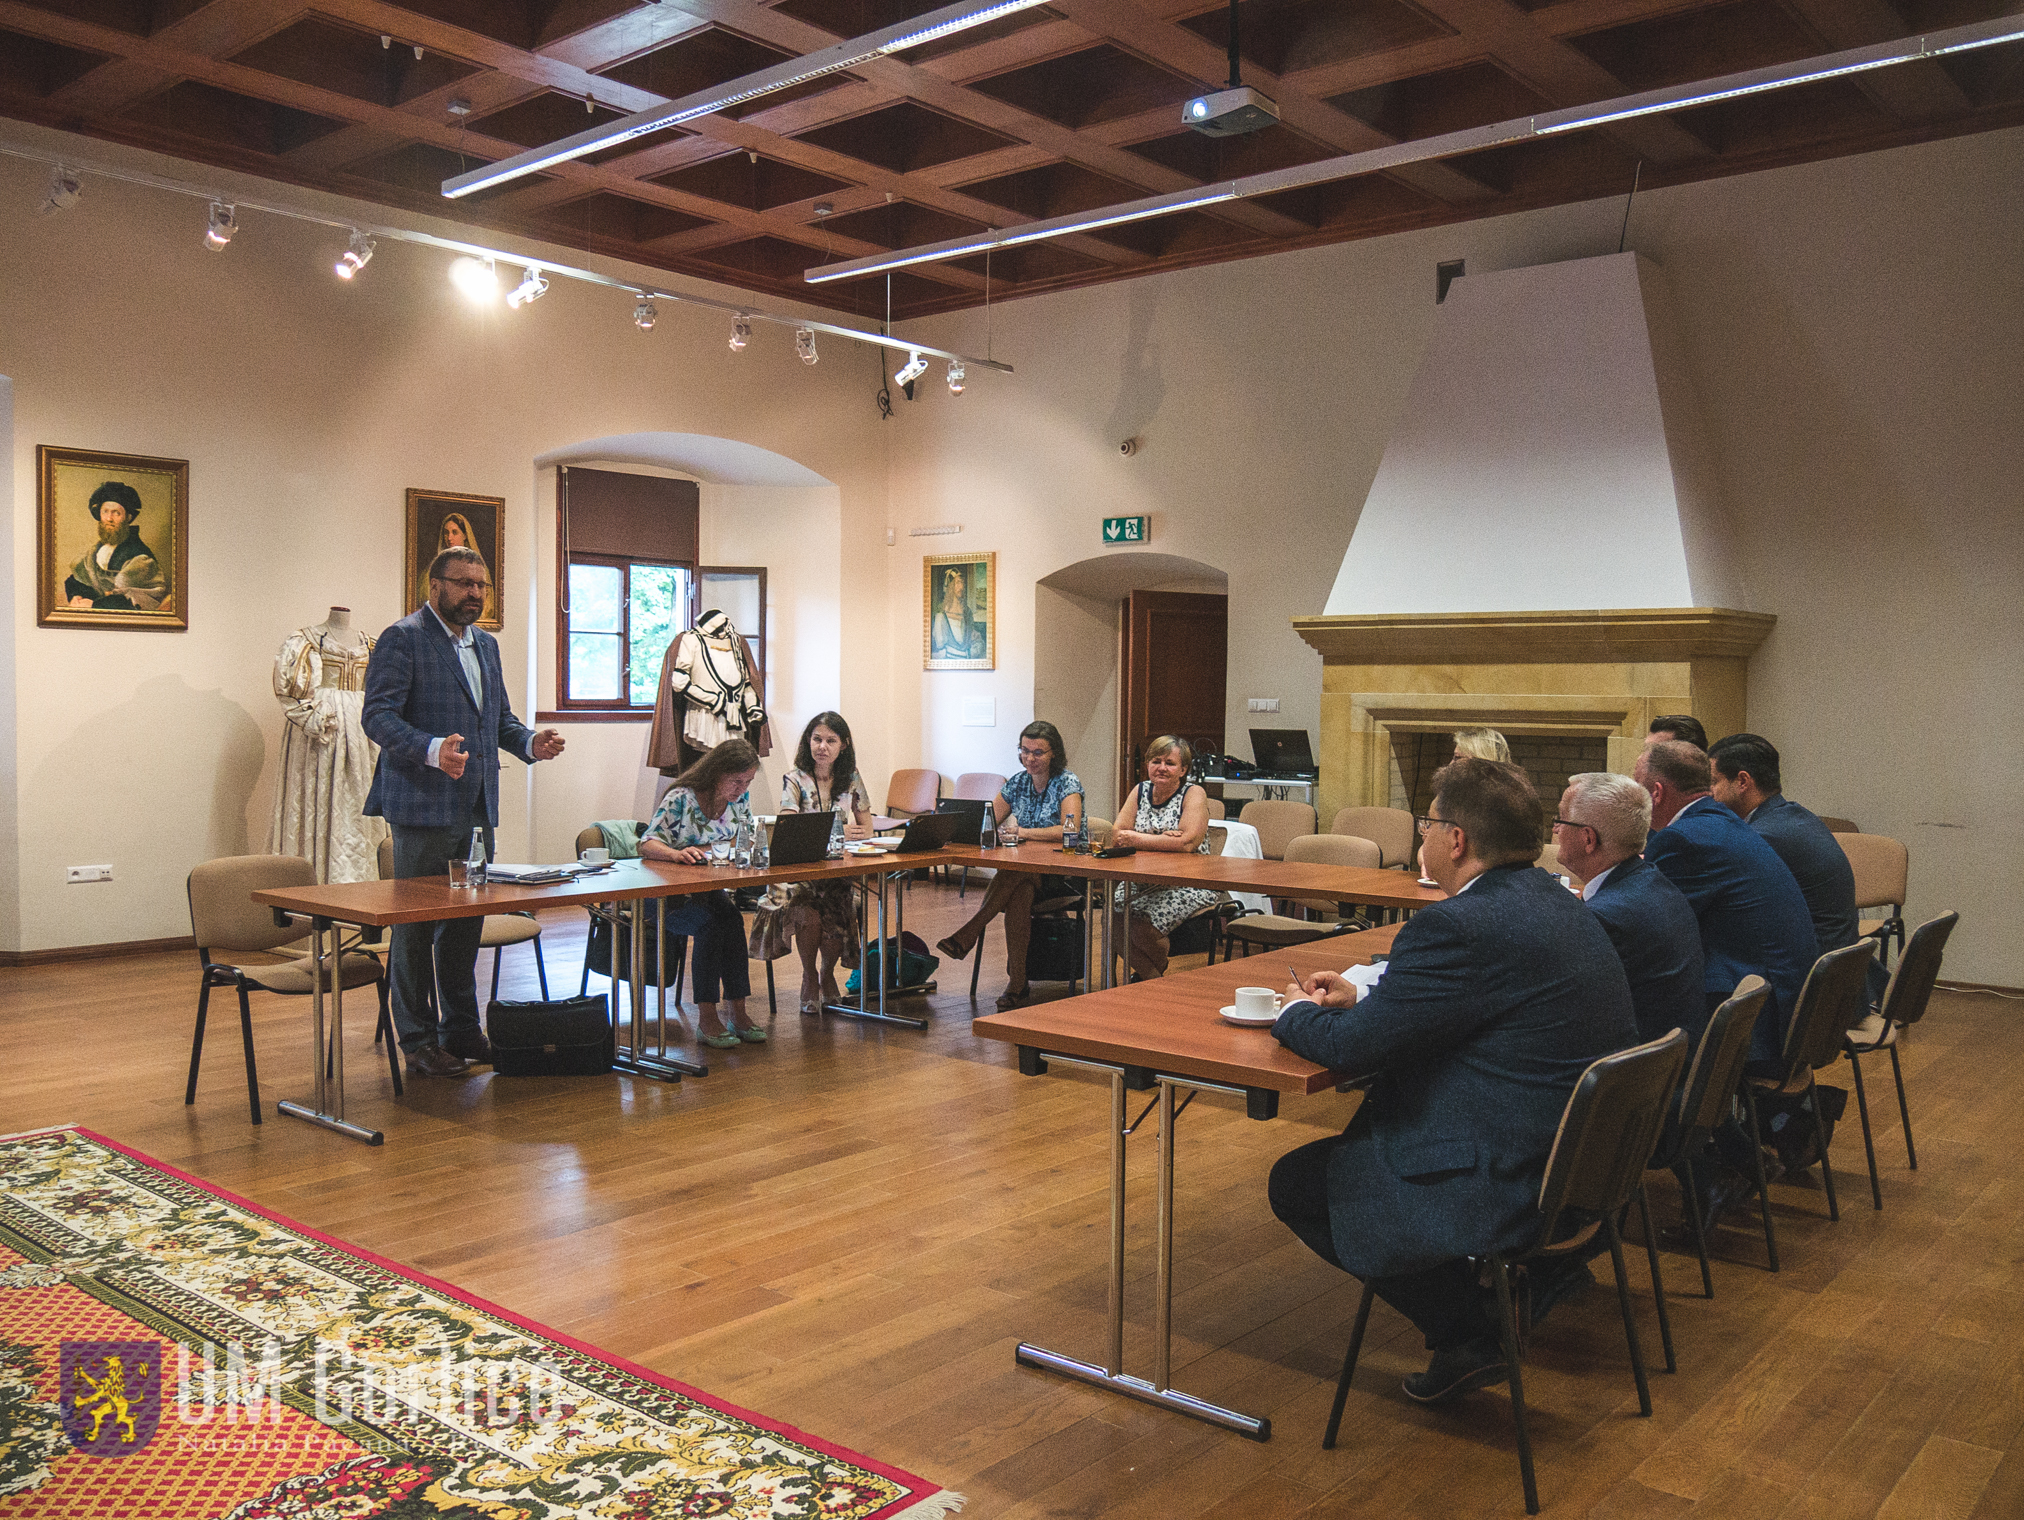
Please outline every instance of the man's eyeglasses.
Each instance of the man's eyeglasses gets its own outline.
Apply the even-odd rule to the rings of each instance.
[[[1456,821],[1443,819],[1430,815],[1415,815],[1414,820],[1417,832],[1423,836],[1430,832],[1435,826],[1450,827],[1456,826]]]
[[[1599,833],[1594,826],[1574,820],[1556,817],[1553,821],[1552,828],[1584,828],[1596,833],[1599,842]]]
[[[459,578],[434,577],[444,584],[466,591],[483,591],[489,589],[490,585],[489,580],[474,580]]]

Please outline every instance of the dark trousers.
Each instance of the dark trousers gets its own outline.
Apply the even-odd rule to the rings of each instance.
[[[1498,1336],[1495,1318],[1485,1310],[1476,1265],[1466,1258],[1456,1258],[1413,1273],[1364,1279],[1375,1295],[1405,1316],[1423,1333],[1428,1350],[1440,1350]],[[1327,1193],[1327,1165],[1342,1136],[1305,1145],[1285,1155],[1274,1166],[1268,1179],[1268,1200],[1275,1215],[1321,1258],[1342,1269],[1332,1236]]]
[[[409,1052],[441,1042],[446,1035],[480,1032],[476,985],[476,963],[484,922],[480,916],[428,923],[402,924],[390,928],[391,1011],[402,1049]],[[481,809],[465,824],[438,828],[391,825],[396,879],[445,875],[449,860],[467,858],[472,828],[482,828],[488,861],[492,854],[492,828],[483,813]]]
[[[667,940],[684,935],[691,939],[690,995],[699,1003],[744,998],[750,995],[750,972],[743,916],[724,889],[661,900],[667,904],[661,966],[672,963]]]

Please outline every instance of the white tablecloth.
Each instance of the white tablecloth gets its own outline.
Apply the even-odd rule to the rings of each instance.
[[[1240,821],[1212,820],[1208,823],[1211,829],[1223,831],[1225,836],[1222,855],[1229,858],[1262,859],[1262,845],[1256,827]],[[1270,898],[1262,894],[1231,893],[1231,897],[1253,911],[1271,912]]]

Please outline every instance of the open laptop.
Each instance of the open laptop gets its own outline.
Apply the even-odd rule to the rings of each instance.
[[[941,812],[913,817],[908,820],[906,832],[895,848],[894,854],[918,853],[936,850],[950,843],[959,825],[963,820],[960,814]]]
[[[777,814],[770,845],[770,863],[779,866],[819,862],[826,858],[834,824],[834,814],[825,811]]]
[[[938,802],[936,812],[957,818],[957,824],[949,843],[974,846],[980,845],[982,822],[992,803],[976,799],[942,798]]]
[[[1285,730],[1251,729],[1249,733],[1260,776],[1277,776],[1291,779],[1310,780],[1317,778],[1318,770],[1306,730]]]

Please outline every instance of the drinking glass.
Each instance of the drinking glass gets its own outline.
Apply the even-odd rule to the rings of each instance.
[[[1019,825],[1016,814],[1008,814],[998,828],[998,838],[1001,845],[1007,848],[1017,847],[1019,840]]]
[[[718,836],[711,841],[709,847],[710,864],[723,866],[731,861],[733,850],[733,839],[729,836]]]

